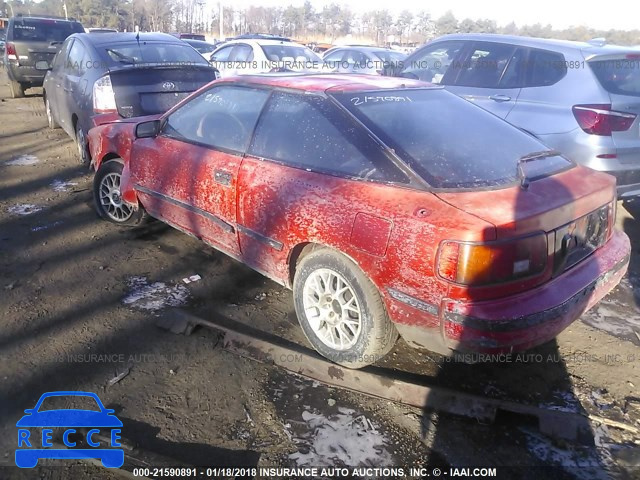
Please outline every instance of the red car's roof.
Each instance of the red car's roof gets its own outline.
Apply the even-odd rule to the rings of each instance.
[[[267,85],[275,87],[297,89],[305,91],[322,92],[329,90],[358,91],[364,91],[405,88],[423,88],[427,87],[441,88],[425,82],[403,78],[368,75],[344,74],[295,74],[289,73],[283,74],[272,73],[261,75],[245,75],[225,79],[224,82],[229,81]]]

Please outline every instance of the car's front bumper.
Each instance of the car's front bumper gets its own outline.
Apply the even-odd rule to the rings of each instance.
[[[411,325],[396,323],[398,331],[409,344],[416,347],[422,347],[442,353],[454,351],[485,353],[506,353],[526,350],[551,340],[613,289],[621,280],[627,269],[630,256],[630,241],[624,232],[615,231],[611,239],[602,247],[581,263],[541,286],[526,292],[499,299],[475,302],[463,302],[452,299],[444,299],[440,305],[436,325],[427,321],[425,327],[415,323]]]

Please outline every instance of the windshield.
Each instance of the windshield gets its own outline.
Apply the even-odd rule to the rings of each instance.
[[[84,33],[84,30],[79,23],[49,19],[23,19],[20,21],[15,21],[13,28],[13,39],[17,41],[63,42],[68,36],[74,33]]]
[[[313,62],[321,63],[322,61],[318,55],[317,55],[309,49],[303,46],[289,45],[261,45],[266,57],[270,61],[275,61],[279,62],[284,61],[291,61],[307,63],[315,63]]]
[[[640,59],[637,58],[633,59],[616,59],[608,60],[590,61],[589,65],[600,83],[609,93],[636,96],[640,96]]]
[[[435,188],[460,188],[495,187],[512,183],[518,180],[518,159],[524,155],[545,150],[545,146],[534,138],[484,110],[442,89],[408,89],[388,91],[344,93],[334,94],[335,98],[360,120],[418,174]],[[528,177],[537,178],[571,167],[572,163],[560,156],[553,156],[540,159],[526,166],[525,173]]]
[[[201,54],[205,53],[209,53],[216,49],[216,45],[202,42],[197,42],[193,41],[195,42],[187,42]]]
[[[403,61],[406,57],[408,56],[400,52],[390,51],[377,51],[373,53],[382,61],[386,63],[390,63],[397,64]]]
[[[141,42],[139,44],[137,43],[119,44],[113,46],[105,47],[105,51],[108,57],[115,63],[134,64],[148,63],[159,64],[194,64],[207,65],[206,60],[196,51],[188,45]]]

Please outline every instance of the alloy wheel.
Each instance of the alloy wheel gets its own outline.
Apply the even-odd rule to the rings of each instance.
[[[106,214],[113,220],[117,222],[123,222],[129,219],[133,212],[133,208],[124,202],[121,196],[120,187],[121,179],[121,175],[117,173],[109,173],[102,178],[99,189],[99,196],[100,204]]]
[[[361,332],[362,326],[361,312],[358,300],[352,287],[339,273],[327,268],[321,268],[312,272],[305,281],[303,288],[303,306],[309,324],[314,333],[324,344],[333,349],[341,351],[349,349],[355,345]]]

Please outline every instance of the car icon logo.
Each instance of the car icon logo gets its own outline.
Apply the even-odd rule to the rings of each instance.
[[[21,468],[34,468],[40,459],[100,459],[105,468],[120,468],[124,462],[124,452],[119,441],[122,423],[114,414],[114,410],[106,409],[95,393],[78,391],[45,392],[40,398],[33,409],[24,410],[26,414],[15,424],[18,428],[18,446],[15,452],[15,464]],[[51,409],[43,408],[44,402],[51,403],[51,397],[82,398],[91,404],[92,409]],[[54,429],[62,431],[61,438],[66,448],[57,448],[62,446],[53,443]],[[108,430],[108,435],[104,433]]]
[[[173,90],[175,90],[176,86],[173,82],[167,81],[165,81],[162,85],[162,89],[166,91]]]

